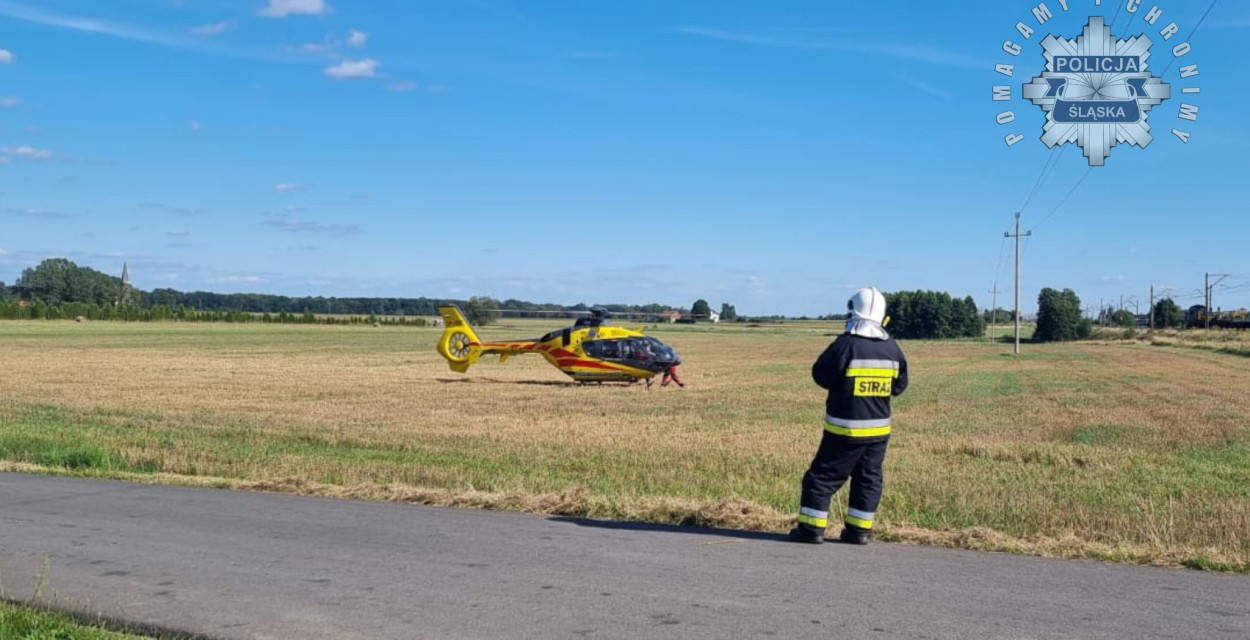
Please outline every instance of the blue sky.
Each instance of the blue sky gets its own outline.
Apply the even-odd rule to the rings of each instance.
[[[24,268],[56,255],[115,274],[128,261],[135,286],[331,296],[512,297],[544,302],[733,303],[741,313],[811,315],[840,311],[852,288],[933,289],[974,296],[985,307],[997,282],[1000,306],[1010,306],[1012,253],[1003,237],[1049,160],[1054,168],[1023,211],[1025,276],[1022,297],[1030,310],[1041,287],[1073,288],[1087,305],[1134,298],[1144,310],[1151,286],[1175,292],[1185,306],[1198,300],[1204,272],[1230,274],[1215,291],[1218,307],[1250,307],[1250,216],[1245,215],[1250,86],[1239,45],[1250,33],[1250,6],[1219,1],[1190,41],[1193,49],[1166,73],[1174,96],[1150,113],[1154,142],[1146,149],[1118,145],[1104,167],[1089,168],[1077,147],[1051,152],[1040,140],[1044,113],[1020,97],[1020,85],[1043,70],[1041,39],[1048,31],[1074,39],[1091,15],[1103,15],[1121,38],[1147,32],[1155,41],[1150,69],[1159,74],[1210,4],[1205,0],[1160,0],[1165,16],[1152,26],[1114,1],[1047,1],[1056,16],[1026,43],[1015,30],[1017,20],[1036,27],[1027,1],[898,3],[446,0],[0,0],[0,279],[11,284]],[[991,101],[995,63],[1017,63],[1012,102]],[[1200,106],[1197,123],[1177,118],[1183,100]],[[1158,31],[1174,19],[1180,33],[1164,45]],[[1001,49],[1009,38],[1026,46],[1017,60]],[[1017,121],[1000,127],[994,116],[1009,107]],[[1199,64],[1198,77],[1180,79],[1182,64]],[[1187,145],[1168,133],[1175,126],[1193,133]],[[1027,139],[1009,149],[1007,133],[1024,133]]]

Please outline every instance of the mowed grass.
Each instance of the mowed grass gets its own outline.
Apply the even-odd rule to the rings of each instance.
[[[433,350],[438,329],[232,325],[0,322],[0,459],[6,467],[401,501],[783,531],[797,509],[799,481],[821,437],[824,393],[809,378],[809,365],[841,328],[830,323],[741,326],[661,326],[650,332],[681,352],[686,389],[574,385],[538,357],[483,361],[464,375],[451,372]],[[1010,345],[963,341],[903,343],[912,367],[912,388],[896,402],[896,428],[887,459],[885,499],[880,509],[880,537],[897,541],[1250,572],[1250,358],[1202,350],[1133,344],[1026,345],[1021,357],[1010,356]],[[517,321],[481,332],[486,340],[534,336],[559,323]]]

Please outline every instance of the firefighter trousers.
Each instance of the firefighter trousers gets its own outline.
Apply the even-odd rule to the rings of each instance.
[[[871,531],[883,488],[883,463],[889,438],[873,438],[866,442],[862,439],[840,435],[825,431],[821,443],[809,469],[803,477],[799,528],[813,534],[822,534],[827,526],[828,511],[833,496],[849,478],[851,482],[848,510],[845,520],[846,528],[857,531]]]

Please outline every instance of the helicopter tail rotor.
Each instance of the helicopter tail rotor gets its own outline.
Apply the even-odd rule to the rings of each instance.
[[[448,362],[452,370],[461,373],[466,372],[470,365],[476,362],[482,353],[481,341],[471,327],[457,306],[445,306],[439,308],[445,329],[437,345],[437,350]]]

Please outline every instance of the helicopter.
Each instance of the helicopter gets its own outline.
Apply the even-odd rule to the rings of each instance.
[[[445,328],[436,349],[448,362],[451,369],[462,374],[483,355],[499,355],[501,363],[516,354],[538,353],[554,366],[578,383],[626,382],[633,383],[645,381],[650,388],[655,376],[662,375],[662,387],[671,380],[684,387],[675,370],[682,360],[672,348],[654,337],[646,336],[640,331],[607,324],[608,310],[601,307],[591,308],[589,317],[578,318],[573,326],[553,330],[539,338],[530,339],[484,342],[479,338],[457,306],[443,306],[439,308]]]

